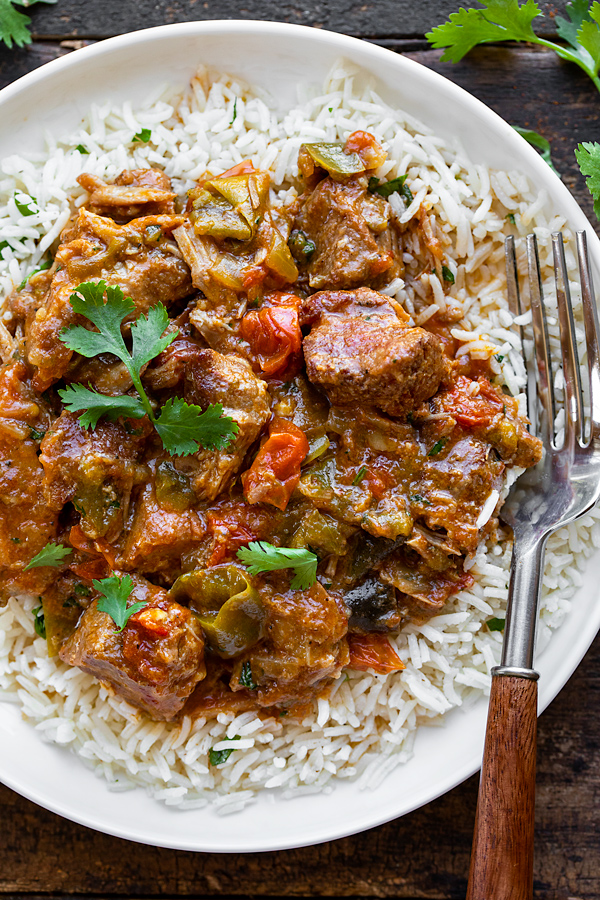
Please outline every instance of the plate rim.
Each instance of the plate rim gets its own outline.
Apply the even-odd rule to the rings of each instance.
[[[554,189],[561,192],[566,206],[574,204],[588,232],[588,242],[596,246],[592,255],[600,262],[600,243],[591,224],[572,195],[558,177],[541,169],[545,164],[534,149],[518,136],[502,117],[459,85],[424,65],[391,50],[352,36],[307,26],[256,19],[218,19],[161,25],[112,37],[46,63],[0,90],[0,108],[53,74],[83,67],[94,57],[108,55],[122,47],[150,42],[165,35],[208,33],[229,34],[262,32],[296,34],[302,40],[326,44],[333,42],[339,47],[340,55],[352,55],[351,50],[360,48],[358,64],[366,58],[376,64],[378,59],[395,62],[398,67],[417,73],[420,80],[429,81],[433,86],[442,84],[458,101],[475,108],[483,118],[504,132],[504,137],[520,156],[526,158],[547,177],[551,174],[555,180]],[[43,808],[86,827],[123,839],[154,846],[198,852],[231,853],[268,852],[314,845],[365,831],[407,814],[442,796],[476,772],[480,765],[469,756],[464,764],[445,780],[435,794],[409,804],[402,811],[358,817],[335,833],[318,834],[309,841],[303,838],[293,841],[286,839],[266,845],[251,840],[243,847],[199,846],[197,839],[187,842],[177,839],[170,841],[164,836],[150,839],[143,829],[137,831],[128,826],[126,830],[110,824],[91,810],[85,815],[70,807],[48,799],[16,777],[7,777],[0,771],[0,782]],[[600,604],[590,630],[582,630],[573,645],[573,659],[578,660],[541,685],[539,713],[543,711],[562,689],[582,660],[600,628]],[[302,801],[302,796],[290,802]],[[172,811],[165,808],[165,816]],[[488,701],[482,698],[479,705]]]

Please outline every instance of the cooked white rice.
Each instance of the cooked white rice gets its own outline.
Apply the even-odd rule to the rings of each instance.
[[[387,178],[406,173],[415,201],[406,209],[396,194],[389,199],[400,222],[408,222],[424,203],[451,241],[447,261],[456,281],[447,296],[435,275],[423,276],[414,286],[397,279],[385,291],[400,300],[418,325],[449,304],[462,308],[463,318],[452,333],[462,343],[459,352],[492,359],[491,366],[523,405],[524,371],[519,334],[505,298],[504,237],[536,232],[548,295],[552,294],[550,234],[560,228],[569,237],[564,219],[549,212],[546,193],[533,187],[520,172],[492,172],[470,162],[459,147],[450,147],[425,126],[382,102],[361,74],[339,62],[319,93],[304,88],[296,107],[281,117],[267,98],[230,78],[201,72],[183,97],[167,91],[135,111],[130,105],[93,107],[85,124],[68,139],[47,135],[45,153],[9,157],[0,163],[0,290],[5,298],[53,247],[70,214],[70,204],[81,205],[87,196],[74,179],[84,171],[111,179],[124,169],[156,165],[164,168],[181,194],[207,169],[216,175],[245,158],[270,171],[277,196],[283,202],[292,200],[297,150],[304,141],[343,140],[357,128],[374,132],[389,154],[378,175]],[[47,656],[46,643],[34,633],[31,598],[12,599],[0,612],[0,700],[16,703],[43,739],[70,749],[107,780],[111,789],[122,790],[141,785],[168,805],[190,810],[211,803],[221,813],[237,811],[253,800],[260,789],[280,789],[284,796],[332,789],[336,778],[358,779],[361,786],[372,787],[409,758],[417,726],[440,723],[440,716],[454,707],[465,707],[489,688],[491,669],[499,660],[502,635],[483,626],[487,618],[504,617],[511,548],[506,542],[481,548],[466,564],[475,578],[475,585],[452,598],[442,613],[422,625],[410,625],[393,640],[407,670],[386,676],[348,671],[305,720],[262,719],[252,713],[220,715],[216,720],[190,719],[174,724],[156,723],[102,687],[94,678]],[[547,551],[537,649],[542,649],[569,609],[569,598],[581,583],[582,561],[600,546],[599,514],[595,511],[552,537]],[[234,749],[225,764],[209,766],[209,749]],[[408,272],[420,249],[415,242],[404,254]],[[142,128],[152,129],[147,145],[131,141]],[[480,525],[494,512],[493,496],[482,513]],[[566,245],[570,272],[576,269],[571,242]],[[550,322],[554,349],[559,350],[556,320]],[[575,312],[581,323],[579,293],[574,283]],[[521,265],[524,241],[517,239]],[[23,215],[23,202],[34,214]]]

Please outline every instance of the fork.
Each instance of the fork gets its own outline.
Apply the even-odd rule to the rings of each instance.
[[[541,463],[526,472],[513,487],[500,515],[513,530],[514,540],[501,666],[493,667],[487,726],[466,900],[531,900],[533,892],[533,853],[538,674],[533,668],[535,634],[546,541],[551,534],[588,511],[600,497],[600,363],[597,313],[584,231],[576,233],[589,382],[589,415],[585,414],[575,327],[561,233],[552,234],[553,252],[564,383],[564,438],[560,443],[555,435],[556,401],[536,237],[527,235],[528,277],[535,353],[526,359],[528,407],[533,429],[545,444]],[[514,240],[511,235],[505,243],[509,307],[516,315],[523,312],[518,285]]]

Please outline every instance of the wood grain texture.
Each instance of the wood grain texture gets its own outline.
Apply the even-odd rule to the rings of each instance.
[[[492,680],[487,723],[485,746],[478,796],[473,845],[470,864],[467,900],[531,900],[533,885],[533,854],[537,722],[537,681],[505,675],[495,675]]]
[[[235,18],[269,20],[317,27],[359,36],[420,37],[459,8],[461,0],[376,0],[304,0],[300,3],[292,0],[188,0],[104,0],[100,3],[94,0],[60,0],[54,5],[39,5],[30,10],[34,34],[39,37],[72,36],[100,38],[154,26],[179,22]],[[546,17],[535,21],[538,33],[551,34],[555,33],[554,14],[563,12],[567,0],[540,0],[539,5]]]
[[[457,900],[465,897],[478,779],[473,777],[440,799],[407,816],[366,833],[322,846],[277,853],[223,856],[154,849],[98,834],[48,813],[0,785],[0,896],[3,900],[60,897],[240,897],[381,897],[408,900]],[[534,876],[534,900],[599,900],[600,886],[600,637],[565,689],[539,721]],[[551,138],[554,159],[567,185],[590,216],[593,208],[573,156],[573,146],[579,140],[600,140],[600,97],[582,73],[545,51],[522,47],[489,47],[477,50],[456,66],[440,62],[440,52],[428,50],[423,40],[405,41],[391,36],[418,34],[460,3],[414,3],[379,0],[377,11],[404,11],[407,23],[398,28],[382,18],[377,29],[359,31],[356,22],[367,13],[359,6],[344,4],[348,19],[338,29],[366,35],[435,69],[472,92],[513,124],[527,125]],[[56,6],[32,9],[35,30],[59,36],[107,34],[169,21],[168,16],[190,14],[190,8],[209,10],[196,18],[223,17],[228,0],[206,4],[96,0],[60,0]],[[23,50],[0,49],[0,86],[46,62],[72,50],[57,41],[38,42]],[[245,5],[256,16],[281,18],[292,15],[292,5],[278,7],[277,16],[268,2]],[[342,16],[342,4],[319,4],[327,27],[336,28],[333,15]],[[293,14],[299,16],[316,16],[317,3],[305,2]]]

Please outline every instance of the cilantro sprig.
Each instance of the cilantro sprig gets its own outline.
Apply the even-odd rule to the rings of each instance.
[[[513,41],[534,43],[553,50],[561,59],[579,65],[600,92],[600,2],[588,0],[572,0],[565,6],[566,18],[558,15],[554,18],[557,34],[564,44],[539,36],[534,32],[532,22],[543,15],[535,0],[528,0],[521,4],[516,0],[479,0],[479,8],[460,9],[450,15],[448,21],[432,29],[426,36],[433,48],[445,48],[441,59],[456,63],[478,44],[503,41]],[[600,143],[583,142],[575,151],[576,159],[594,200],[594,211],[600,219]],[[527,141],[540,150],[543,158],[553,168],[550,156],[550,146],[546,139],[529,129],[516,128]]]
[[[178,333],[177,329],[165,334],[169,321],[167,309],[161,302],[150,308],[147,315],[141,315],[131,326],[131,351],[127,348],[121,330],[122,322],[136,309],[133,300],[125,297],[120,286],[107,286],[104,281],[82,283],[69,299],[73,310],[90,321],[98,330],[93,331],[79,324],[62,330],[60,338],[68,348],[88,358],[104,353],[110,353],[118,357],[126,366],[138,396],[127,395],[107,396],[78,383],[58,391],[68,411],[84,413],[78,418],[84,428],[95,428],[102,415],[112,421],[120,417],[139,418],[147,415],[161,438],[164,447],[171,455],[189,455],[198,451],[199,447],[206,449],[225,449],[237,433],[238,427],[232,418],[223,415],[223,407],[219,404],[210,405],[204,413],[199,406],[187,403],[180,398],[170,398],[156,414],[141,381],[141,371],[146,364],[170,345]]]
[[[128,605],[128,601],[133,589],[133,581],[128,574],[121,578],[113,576],[99,580],[93,580],[93,586],[102,595],[97,603],[97,609],[108,614],[114,621],[118,632],[122,632],[130,617],[147,606],[147,601],[142,601]]]
[[[237,558],[247,567],[250,574],[255,575],[263,572],[281,570],[290,568],[294,570],[294,574],[291,585],[293,590],[304,590],[310,588],[316,581],[318,558],[315,554],[308,550],[282,547],[277,547],[265,541],[254,541],[237,551]]]
[[[14,5],[27,7],[34,4],[36,0],[0,0],[0,38],[9,49],[14,45],[21,47],[30,43],[32,39],[28,28],[32,19],[27,15],[18,11]],[[58,0],[37,0],[50,4],[54,4]]]
[[[34,556],[24,568],[24,570],[28,570],[44,566],[58,566],[73,552],[71,548],[66,547],[59,543],[49,542]]]

